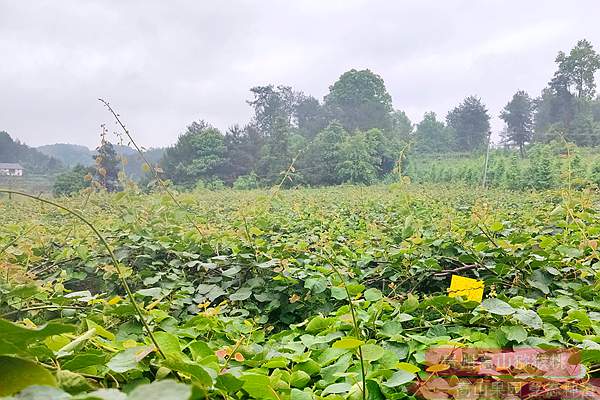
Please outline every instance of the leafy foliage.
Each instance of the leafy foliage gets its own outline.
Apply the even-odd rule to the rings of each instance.
[[[0,238],[0,295],[0,364],[26,369],[32,384],[57,386],[8,387],[3,394],[23,398],[45,393],[54,398],[179,399],[217,398],[329,399],[362,398],[361,359],[369,398],[412,398],[416,384],[419,398],[442,389],[435,383],[449,367],[430,359],[431,348],[460,344],[469,348],[576,348],[590,372],[600,360],[595,356],[598,324],[596,287],[598,195],[585,191],[514,193],[493,190],[485,193],[438,187],[374,186],[368,189],[350,187],[284,191],[273,197],[262,191],[202,191],[177,196],[204,234],[190,228],[188,219],[163,195],[141,195],[129,190],[116,194],[92,192],[84,213],[106,234],[165,357],[161,356],[144,331],[115,276],[115,271],[102,247],[66,215],[29,202],[2,200],[0,210],[7,217]],[[485,281],[485,299],[481,304],[446,295],[452,273]],[[81,197],[65,200],[73,208],[81,207]]]

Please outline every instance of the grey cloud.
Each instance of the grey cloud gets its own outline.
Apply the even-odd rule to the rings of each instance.
[[[600,2],[580,1],[570,4],[568,14],[563,1],[458,1],[390,1],[378,0],[248,1],[122,1],[110,0],[34,1],[0,0],[0,128],[33,145],[60,142],[82,143],[93,147],[98,141],[99,125],[113,122],[95,98],[104,96],[115,105],[141,143],[149,147],[173,143],[188,123],[202,118],[221,128],[249,121],[248,88],[262,83],[287,84],[321,98],[336,78],[348,68],[371,68],[384,78],[397,108],[406,110],[415,122],[431,109],[442,116],[467,95],[476,94],[483,98],[494,118],[494,130],[502,128],[496,114],[518,88],[537,96],[554,71],[553,60],[558,50],[567,50],[579,39],[585,37],[600,47],[600,28],[594,19],[600,9]]]

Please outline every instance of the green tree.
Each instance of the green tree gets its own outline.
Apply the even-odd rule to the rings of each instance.
[[[451,130],[447,128],[443,122],[438,120],[436,114],[432,112],[425,113],[422,121],[417,126],[414,136],[414,147],[415,151],[423,153],[443,153],[451,150]]]
[[[198,122],[194,122],[187,128],[186,132],[179,137],[177,143],[173,146],[167,149],[160,163],[166,177],[177,184],[189,187],[194,187],[199,180],[210,180],[216,176],[219,170],[225,161],[225,156],[226,148],[223,135],[219,130],[209,125],[203,121]]]
[[[539,190],[540,189],[548,189],[554,187],[558,181],[559,171],[557,165],[554,161],[555,157],[553,153],[550,145],[543,144],[545,145],[538,144],[538,145],[533,146],[530,152],[530,164],[527,173],[527,179],[529,186]]]
[[[237,125],[228,129],[224,138],[224,143],[226,147],[226,158],[223,164],[219,169],[218,174],[227,184],[231,184],[240,176],[247,175],[256,170],[260,154],[260,151],[264,143],[265,139],[254,125],[247,125],[243,128]]]
[[[577,42],[576,46],[570,51],[568,55],[560,51],[555,59],[557,70],[547,87],[536,101],[536,113],[535,124],[536,134],[547,140],[555,139],[557,133],[564,136],[578,144],[585,144],[587,137],[594,134],[593,130],[585,129],[586,119],[578,114],[587,113],[596,93],[596,84],[593,76],[600,67],[600,56],[593,48],[590,42],[584,39]],[[576,120],[577,122],[577,137],[572,130]]]
[[[113,145],[103,137],[102,138],[101,144],[96,150],[97,154],[93,156],[95,161],[96,177],[97,182],[109,192],[113,192],[121,190],[121,186],[119,182],[119,168],[121,164],[121,161],[116,152]]]
[[[532,140],[533,128],[533,103],[528,94],[524,91],[520,90],[515,93],[510,101],[504,108],[500,114],[500,118],[506,123],[506,131],[505,139],[508,143],[516,145],[519,149],[522,158],[524,155],[524,145]]]
[[[343,125],[345,129],[351,132],[355,130],[366,130],[371,128],[390,129],[392,125],[391,116],[392,110],[392,100],[381,77],[367,69],[358,71],[353,69],[346,72],[329,88],[329,92],[324,99],[324,105],[331,119],[337,120]]]
[[[357,132],[355,134],[347,136],[341,144],[339,148],[339,160],[336,170],[338,182],[343,182],[359,184],[371,184],[375,182],[377,178],[378,169],[376,156],[368,137],[367,133]]]
[[[322,106],[316,98],[299,93],[296,97],[296,102],[294,108],[294,114],[298,130],[301,135],[310,140],[312,140],[318,133],[327,126],[327,118],[324,110]]]
[[[490,131],[489,115],[486,108],[479,98],[474,96],[468,96],[460,105],[449,112],[446,118],[448,127],[449,126],[455,130],[456,148],[461,151],[472,151],[481,149],[486,145]]]
[[[600,57],[588,40],[584,39],[577,42],[576,46],[572,49],[568,55],[561,51],[558,55],[555,61],[559,66],[550,85],[552,87],[564,88],[579,99],[590,101],[594,98],[596,86],[594,75],[600,67]]]
[[[396,110],[391,114],[392,129],[394,137],[404,143],[407,143],[410,137],[413,132],[414,128],[413,124],[404,111]]]
[[[305,170],[304,178],[307,183],[315,185],[333,185],[341,183],[336,171],[341,161],[340,148],[346,138],[349,134],[340,123],[334,121],[318,134],[309,147],[306,156],[303,158],[301,170]]]
[[[56,196],[67,196],[78,193],[82,190],[90,186],[90,181],[85,178],[92,175],[93,171],[93,167],[86,167],[79,164],[69,170],[64,172],[56,176],[53,186],[53,194]]]
[[[253,123],[258,129],[262,135],[267,137],[278,134],[282,129],[287,131],[291,126],[298,94],[293,91],[291,87],[282,85],[275,87],[272,85],[254,87],[250,89],[254,96],[253,100],[247,102],[254,110]]]

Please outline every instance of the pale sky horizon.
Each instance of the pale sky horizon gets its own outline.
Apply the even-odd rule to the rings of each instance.
[[[188,124],[201,118],[223,130],[232,125],[250,121],[249,88],[270,83],[288,85],[322,100],[330,85],[346,70],[368,68],[383,77],[396,109],[404,110],[416,124],[427,110],[436,112],[441,118],[468,95],[478,95],[488,107],[495,136],[503,126],[497,114],[519,88],[526,91],[536,98],[555,72],[554,59],[559,50],[568,51],[579,39],[586,38],[600,51],[600,1],[576,1],[566,4],[560,1],[473,0],[425,1],[342,0],[250,1],[136,1],[94,0],[34,1],[0,0],[0,119],[0,129],[31,146],[58,143],[82,144],[92,148],[98,144],[101,123],[113,128],[113,120],[96,98],[105,98],[117,109],[141,146],[152,147],[172,145]]]

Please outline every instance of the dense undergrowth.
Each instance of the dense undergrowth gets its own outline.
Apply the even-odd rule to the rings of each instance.
[[[112,195],[98,192],[60,201],[83,215],[103,234],[112,249],[159,348],[154,345],[120,283],[111,258],[92,231],[64,211],[17,196],[0,200],[0,395],[24,399],[205,399],[352,399],[459,398],[450,388],[456,381],[439,377],[449,366],[428,356],[430,348],[442,346],[491,349],[578,348],[585,369],[579,380],[597,376],[594,366],[600,362],[600,302],[597,289],[600,197],[592,191],[513,192],[437,186],[391,186],[279,191],[203,191],[177,195],[185,210],[175,207],[168,195],[144,195],[131,190]],[[484,280],[485,294],[482,303],[447,296],[452,274]],[[521,372],[516,368],[503,374],[515,377]]]

